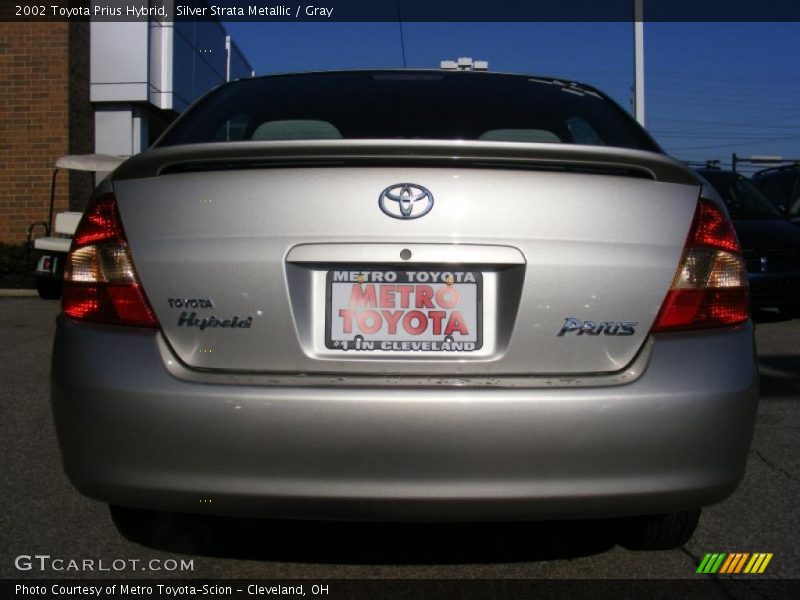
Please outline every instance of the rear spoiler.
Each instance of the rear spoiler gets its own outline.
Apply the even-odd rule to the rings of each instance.
[[[700,185],[698,177],[686,166],[662,154],[630,149],[564,144],[467,141],[371,140],[337,140],[333,141],[231,142],[209,143],[156,148],[135,156],[123,163],[114,173],[115,180],[155,177],[171,173],[256,168],[285,168],[298,167],[403,165],[561,170],[612,174],[651,179],[657,181],[693,185]]]

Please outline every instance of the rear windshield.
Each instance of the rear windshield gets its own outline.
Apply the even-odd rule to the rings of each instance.
[[[698,171],[702,176],[714,187],[727,206],[731,218],[738,219],[764,219],[781,218],[780,214],[763,194],[748,180],[737,173],[718,171]]]
[[[211,142],[360,139],[405,139],[506,141],[528,143],[559,143],[610,146],[660,151],[628,114],[595,90],[564,82],[522,76],[479,73],[407,72],[369,72],[323,73],[276,76],[244,80],[220,87],[195,105],[177,121],[158,142],[157,146]]]
[[[800,175],[800,170],[789,169],[763,174],[755,174],[753,177],[753,183],[772,201],[786,206],[790,203],[795,181]],[[800,194],[800,187],[797,192]]]

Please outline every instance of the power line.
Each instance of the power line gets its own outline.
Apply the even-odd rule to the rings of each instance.
[[[652,76],[661,79],[684,80],[702,84],[704,81],[715,80],[728,82],[732,80],[739,81],[747,80],[783,84],[800,85],[796,77],[759,76],[746,74],[740,71],[733,73],[709,73],[707,70],[694,72],[690,71],[675,71],[660,69],[651,69]]]
[[[678,151],[691,150],[712,149],[723,148],[755,144],[768,143],[772,142],[796,139],[800,139],[800,133],[798,135],[779,137],[757,140],[753,140],[735,143],[718,144],[710,145],[685,147],[673,148],[669,150],[673,152]]]
[[[403,69],[407,68],[406,54],[405,50],[403,26],[402,21],[400,4],[400,0],[396,0],[396,3],[399,29],[401,48],[403,64]]]
[[[728,122],[711,122],[703,120],[687,120],[663,118],[653,119],[659,124],[660,128],[650,128],[651,132],[657,130],[675,132],[694,132],[703,131],[702,127],[714,124],[718,124],[725,125],[730,128],[759,129],[779,129],[784,130],[790,128],[800,127],[800,121],[796,124],[791,123],[787,124],[759,124],[736,122],[732,121]],[[680,127],[670,126],[670,123],[678,123],[683,125]]]

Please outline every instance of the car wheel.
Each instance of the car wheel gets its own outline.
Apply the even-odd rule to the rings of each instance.
[[[36,288],[40,298],[47,300],[53,300],[61,298],[61,281],[50,277],[36,277]]]
[[[625,521],[619,543],[624,547],[631,550],[664,550],[673,549],[686,543],[692,536],[697,526],[701,511],[697,509],[659,515],[649,515],[630,518]]]

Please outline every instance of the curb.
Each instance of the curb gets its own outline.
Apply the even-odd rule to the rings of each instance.
[[[38,297],[38,292],[34,289],[0,289],[0,298],[5,297]]]

